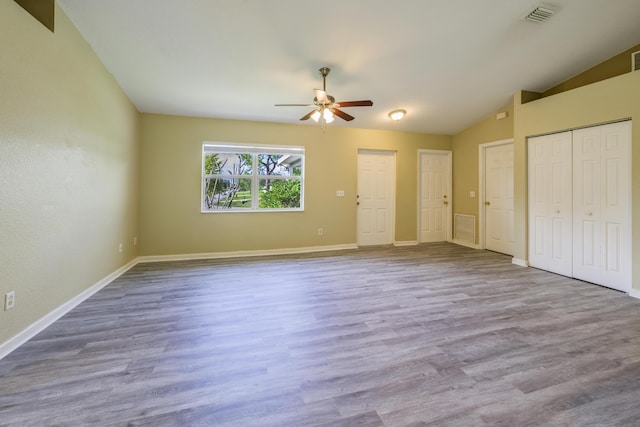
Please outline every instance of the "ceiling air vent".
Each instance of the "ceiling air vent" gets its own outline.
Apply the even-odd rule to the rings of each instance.
[[[631,54],[632,64],[632,71],[635,71],[640,70],[640,51],[639,51]]]
[[[557,11],[551,7],[547,5],[539,5],[523,17],[524,20],[535,22],[539,22],[538,23],[546,21]]]

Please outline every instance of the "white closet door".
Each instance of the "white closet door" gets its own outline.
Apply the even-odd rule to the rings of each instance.
[[[528,140],[529,162],[529,262],[531,266],[569,276],[572,274],[572,132],[560,133],[531,138]]]
[[[630,184],[631,122],[622,122],[597,127],[581,129],[573,132],[573,181],[574,187],[573,196],[574,211],[573,232],[573,272],[574,277],[620,290],[629,291],[631,287],[631,210],[630,203],[631,197]]]

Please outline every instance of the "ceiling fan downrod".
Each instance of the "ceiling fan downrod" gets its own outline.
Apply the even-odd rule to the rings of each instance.
[[[326,91],[326,77],[329,73],[330,72],[330,68],[327,67],[323,67],[318,70],[323,78],[323,91],[327,92]]]

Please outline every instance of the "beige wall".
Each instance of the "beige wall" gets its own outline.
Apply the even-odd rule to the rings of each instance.
[[[60,8],[56,6],[56,32],[51,33],[13,1],[0,1],[0,201],[0,300],[10,290],[16,290],[16,307],[9,311],[0,310],[0,343],[7,340],[137,256],[132,240],[137,233],[138,158],[139,114]],[[120,241],[125,245],[123,253],[117,252]]]
[[[510,105],[498,111],[507,113],[507,117],[500,120],[496,119],[495,113],[461,132],[453,137],[453,212],[461,214],[474,215],[476,219],[476,243],[479,243],[479,197],[480,193],[479,182],[479,145],[513,138],[513,125],[514,121],[513,106]],[[470,192],[475,192],[476,197],[470,197]]]
[[[633,266],[640,266],[640,215],[636,214],[640,211],[640,150],[636,149],[640,144],[640,96],[640,72],[633,72],[532,102],[521,104],[519,92],[514,98],[515,174],[514,178],[516,243],[514,257],[527,260],[527,174],[526,137],[541,134],[549,133],[629,118],[633,118],[632,135],[632,200]],[[640,269],[634,267],[632,283],[634,289],[640,290]]]
[[[356,243],[357,149],[396,150],[397,181],[395,241],[415,241],[417,233],[417,149],[451,149],[451,137],[434,135],[343,128],[334,126],[323,128],[318,125],[297,125],[142,114],[141,194],[140,199],[140,250],[142,255],[167,255],[313,247]],[[201,169],[201,151],[203,141],[304,146],[306,151],[305,168],[305,212],[200,213]],[[336,197],[336,190],[345,190],[345,197]],[[323,227],[325,233],[319,237],[317,229]]]
[[[631,54],[640,50],[640,43],[584,72],[562,83],[547,90],[541,94],[541,97],[545,97],[590,84],[627,73],[631,71]]]

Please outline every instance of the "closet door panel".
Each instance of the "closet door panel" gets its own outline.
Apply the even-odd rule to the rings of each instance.
[[[609,286],[628,292],[631,288],[631,175],[631,121],[603,126],[603,140],[602,155],[604,168],[603,187],[604,194],[603,203],[603,246],[605,286]]]
[[[623,122],[613,124],[577,130],[573,132],[574,160],[574,277],[627,292],[631,286],[631,235],[630,178],[631,135],[631,122]]]
[[[606,226],[606,237],[605,235],[607,257],[605,261],[606,263],[606,272],[621,273],[623,261],[621,258],[623,253],[622,241],[623,241],[621,224],[615,223],[607,223]]]
[[[551,252],[551,271],[568,276],[573,275],[572,262],[572,219],[573,215],[572,198],[572,153],[571,132],[565,132],[553,136],[551,140],[551,160],[552,179],[550,183],[551,189],[551,204],[550,208],[552,245]]]
[[[528,169],[529,173],[528,180],[529,187],[528,191],[529,197],[529,265],[539,268],[548,269],[547,262],[548,253],[546,241],[548,236],[547,228],[549,207],[548,198],[549,182],[550,176],[548,172],[549,167],[550,149],[550,145],[546,136],[528,138],[528,159],[529,165]]]
[[[571,191],[572,171],[571,132],[557,133],[528,139],[529,157],[529,210],[530,214],[529,231],[530,240],[529,251],[529,265],[561,274],[571,276],[572,272],[572,229],[571,224],[572,212]]]
[[[587,220],[583,220],[580,225],[581,230],[576,236],[580,243],[576,248],[576,254],[579,256],[578,261],[579,269],[574,269],[575,277],[582,278],[582,277],[596,279],[597,276],[593,276],[597,273],[599,253],[598,248],[598,223],[595,221]]]
[[[600,170],[600,146],[601,130],[596,127],[573,131],[573,167],[574,175],[573,204],[574,210],[573,269],[574,277],[600,284],[602,280],[599,262],[601,258],[600,226],[600,203],[601,199],[600,190],[601,175]]]
[[[568,227],[565,220],[561,218],[551,218],[551,258],[552,264],[562,264],[567,257],[567,253],[570,253],[571,249],[571,232],[570,227]],[[570,275],[571,271],[567,271],[562,274]]]

